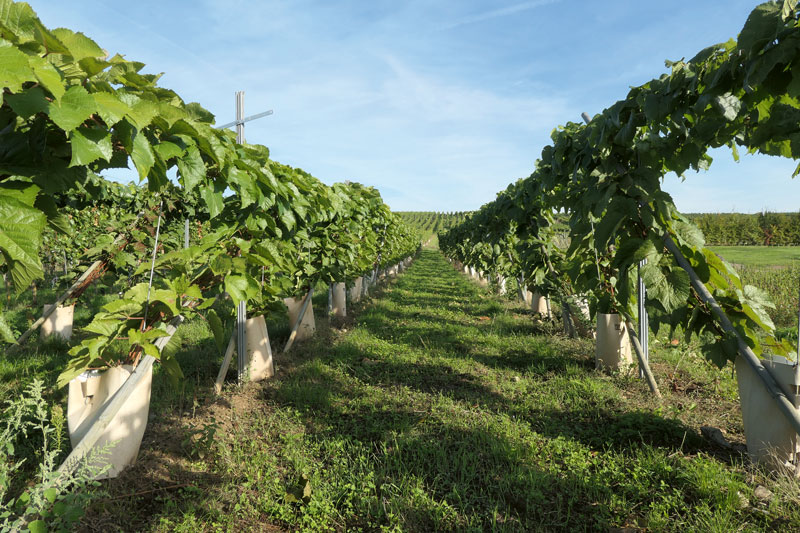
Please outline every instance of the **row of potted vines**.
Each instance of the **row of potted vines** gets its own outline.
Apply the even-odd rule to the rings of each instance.
[[[444,254],[489,275],[519,278],[522,284],[558,301],[568,311],[587,296],[592,314],[619,314],[626,320],[637,315],[637,270],[647,287],[646,303],[651,323],[684,330],[686,337],[699,336],[705,357],[720,367],[739,359],[739,338],[772,368],[795,350],[787,340],[778,339],[766,309],[772,305],[762,291],[742,283],[734,268],[705,247],[703,234],[675,208],[671,196],[660,188],[662,177],[670,171],[682,176],[690,169],[706,170],[712,162],[708,148],[727,146],[738,160],[738,150],[800,159],[800,27],[795,0],[761,4],[752,11],[737,39],[709,47],[688,61],[667,62],[671,72],[631,90],[626,97],[584,123],[569,123],[553,131],[551,145],[545,147],[532,175],[513,184],[463,223],[438,237]],[[759,415],[743,406],[745,419],[771,419],[781,427],[779,443],[763,443],[748,433],[748,447],[754,456],[762,456],[770,445],[788,459],[796,435],[773,402],[760,400]],[[730,319],[736,333],[728,333],[691,280],[694,274]],[[567,214],[569,230],[563,234],[554,222],[556,212]],[[739,372],[741,393],[751,388],[768,396],[761,383],[742,386],[743,372]],[[791,399],[790,386],[771,371]],[[685,257],[693,273],[677,264]]]
[[[43,256],[56,257],[58,252],[97,261],[97,272],[124,273],[128,281],[120,298],[105,305],[84,330],[80,342],[70,349],[70,362],[57,381],[60,387],[91,370],[136,364],[149,357],[159,359],[171,379],[181,379],[180,367],[162,346],[170,324],[202,314],[208,321],[221,347],[225,321],[231,322],[241,301],[253,317],[283,307],[285,298],[302,297],[318,282],[351,284],[357,279],[401,264],[419,248],[419,235],[391,212],[376,189],[348,182],[328,186],[302,170],[272,161],[265,146],[237,143],[234,133],[214,127],[214,116],[196,103],[185,103],[175,92],[157,85],[159,76],[143,73],[144,64],[110,55],[85,35],[62,28],[46,29],[28,4],[4,1],[0,10],[0,85],[3,89],[0,112],[0,246],[3,267],[18,294],[44,277]],[[130,161],[140,177],[141,186],[119,186],[100,177],[108,169],[128,167]],[[182,229],[187,218],[193,227],[188,248],[183,246]],[[0,330],[4,341],[14,342],[0,313]],[[69,294],[74,302],[85,286]],[[174,171],[178,184],[167,177]]]

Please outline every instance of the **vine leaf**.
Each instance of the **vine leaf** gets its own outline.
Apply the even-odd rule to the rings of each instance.
[[[255,280],[248,276],[236,275],[228,275],[225,280],[225,289],[230,295],[233,301],[234,305],[238,305],[240,301],[246,301],[257,296],[260,292],[260,286]]]
[[[133,148],[131,152],[131,157],[138,172],[140,180],[144,180],[155,163],[155,159],[149,142],[143,133],[140,132],[135,134],[133,141]]]
[[[7,343],[13,344],[16,343],[16,337],[14,333],[11,329],[8,323],[5,319],[2,313],[0,313],[0,338]]]
[[[5,98],[12,110],[22,118],[27,119],[36,114],[47,110],[48,103],[43,90],[39,87],[33,87],[22,92],[15,94],[7,94]]]
[[[83,123],[95,110],[96,106],[95,101],[91,95],[81,86],[74,86],[68,89],[60,101],[50,102],[48,109],[48,114],[53,122],[59,127],[65,131],[69,131],[73,130]]]
[[[778,29],[782,23],[781,16],[786,7],[785,5],[780,7],[776,4],[772,3],[765,3],[758,6],[752,11],[738,37],[738,49],[750,54],[758,51],[777,37]]]
[[[222,322],[217,313],[212,309],[210,309],[207,316],[208,322],[213,334],[218,350],[223,350],[225,346],[224,331]]]
[[[96,58],[104,58],[106,54],[99,45],[82,33],[73,31],[65,28],[57,28],[51,31],[59,41],[68,49],[73,60],[77,62],[87,57]]]
[[[101,158],[109,162],[113,154],[113,150],[111,140],[111,135],[106,131],[95,128],[79,128],[72,131],[70,135],[70,143],[72,151],[72,157],[69,166],[85,166]]]
[[[731,93],[725,93],[725,94],[714,97],[713,102],[715,109],[723,115],[723,117],[729,121],[734,121],[737,117],[741,109],[742,103],[736,96]]]
[[[46,216],[40,210],[13,197],[0,193],[0,251],[4,256],[13,280],[17,294],[26,289],[34,280],[43,278],[44,273],[38,253],[42,243],[42,233],[46,224]]]
[[[31,57],[29,60],[36,78],[42,86],[50,92],[58,102],[62,98],[66,91],[63,85],[61,75],[54,66],[44,59],[37,57]]]
[[[186,191],[190,191],[204,180],[206,173],[206,169],[198,148],[194,145],[190,145],[187,149],[185,154],[177,160],[177,164],[180,175],[182,178],[184,187]]]
[[[28,81],[32,81],[35,77],[33,72],[29,65],[28,56],[17,49],[10,46],[0,46],[0,87],[5,87],[13,93],[18,92],[22,89],[22,84]]]
[[[98,92],[93,95],[96,105],[98,113],[108,127],[113,126],[128,114],[130,110],[128,106],[111,93]]]

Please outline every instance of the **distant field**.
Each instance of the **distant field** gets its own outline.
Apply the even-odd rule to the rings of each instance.
[[[764,266],[769,265],[788,265],[800,261],[800,246],[710,246],[709,248],[729,262],[744,265]]]

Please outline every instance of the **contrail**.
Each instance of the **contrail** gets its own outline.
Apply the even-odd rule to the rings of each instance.
[[[562,0],[532,0],[493,10],[488,11],[460,19],[450,24],[443,26],[442,29],[450,29],[491,19],[506,16],[517,13],[560,2]]]

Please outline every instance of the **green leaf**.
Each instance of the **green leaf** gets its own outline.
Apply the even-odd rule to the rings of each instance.
[[[155,162],[154,156],[152,152],[150,143],[146,137],[141,131],[135,134],[133,142],[133,148],[131,152],[131,157],[138,172],[140,180],[144,180],[152,168]]]
[[[68,216],[60,211],[52,196],[45,194],[40,194],[35,198],[34,206],[43,212],[47,218],[48,226],[57,232],[66,235],[73,235],[73,229]]]
[[[64,96],[66,90],[64,87],[61,75],[57,69],[50,63],[44,59],[38,57],[32,56],[30,61],[36,78],[42,86],[52,94],[54,98],[58,101]]]
[[[73,31],[65,28],[57,28],[51,31],[58,39],[62,43],[67,47],[74,61],[78,62],[82,59],[89,57],[94,58],[104,58],[106,54],[99,45],[82,33]]]
[[[783,4],[781,14],[781,18],[785,21],[793,15],[795,8],[797,4],[797,0],[783,0]]]
[[[161,355],[160,361],[163,369],[172,387],[176,389],[185,377],[176,358],[170,355],[167,355],[168,349],[174,342],[179,342],[176,335],[173,337],[165,348]]]
[[[741,109],[742,103],[736,96],[731,93],[727,93],[716,97],[715,97],[712,102],[715,109],[729,121],[734,121],[737,117]]]
[[[665,273],[659,265],[649,263],[641,268],[642,278],[646,287],[648,299],[656,301],[664,308],[665,312],[670,313],[680,307],[685,306],[690,294],[690,281],[687,273],[678,267]]]
[[[0,23],[10,35],[6,35],[6,31],[3,32],[6,38],[22,43],[34,40],[36,28],[36,15],[30,6],[26,3],[3,0],[0,4]]]
[[[128,115],[137,127],[139,130],[146,128],[152,121],[158,112],[157,106],[153,103],[147,100],[141,99],[132,105]]]
[[[758,52],[777,37],[778,31],[782,23],[782,16],[785,6],[780,6],[775,3],[763,3],[757,7],[752,11],[738,37],[737,48],[748,54]]]
[[[212,308],[208,312],[207,317],[210,328],[213,333],[218,350],[222,351],[225,347],[224,330],[222,322],[216,312]]]
[[[53,503],[54,503],[58,495],[58,491],[55,487],[52,487],[48,488],[43,491],[43,495],[48,502]]]
[[[191,117],[199,122],[204,122],[210,124],[214,124],[215,118],[213,114],[204,108],[198,103],[194,102],[185,105],[185,109],[190,116]]]
[[[190,145],[187,149],[185,154],[177,160],[177,164],[184,188],[189,192],[206,178],[206,168],[199,151],[195,145]]]
[[[69,166],[85,166],[100,158],[110,162],[113,152],[111,134],[104,130],[97,128],[89,128],[81,127],[71,132],[70,137],[70,143],[72,151],[72,157]]]
[[[114,300],[102,306],[102,308],[109,313],[125,316],[132,316],[137,313],[140,313],[142,309],[141,303],[136,301],[122,298]]]
[[[241,301],[246,301],[257,296],[260,292],[260,286],[254,279],[248,276],[236,275],[230,275],[225,278],[225,289],[230,295],[235,306]]]
[[[128,114],[130,110],[129,106],[118,99],[114,94],[103,92],[97,92],[92,95],[96,103],[97,111],[100,116],[109,128],[113,126]]]
[[[727,334],[720,339],[702,344],[701,348],[705,356],[719,368],[723,368],[728,361],[734,361],[738,352],[738,341],[735,335]]]
[[[181,157],[184,153],[184,149],[177,145],[171,142],[163,141],[153,147],[154,149],[161,158],[165,162],[174,157]]]
[[[95,101],[89,93],[81,86],[73,86],[68,89],[60,101],[50,102],[48,108],[48,113],[52,121],[63,130],[68,132],[75,129],[88,119],[95,110],[96,106]]]
[[[200,195],[207,207],[211,218],[215,217],[221,213],[224,206],[222,193],[216,191],[210,187],[205,187],[200,190]]]
[[[244,208],[253,203],[257,202],[260,196],[258,187],[254,179],[248,173],[236,168],[232,168],[229,173],[228,177],[231,183],[237,185],[237,187],[241,201],[241,207]]]
[[[35,279],[42,279],[44,274],[39,255],[42,238],[42,233],[46,224],[46,217],[41,211],[15,198],[0,194],[0,250],[6,262],[12,277],[17,294],[27,289]]]
[[[4,342],[12,344],[16,343],[16,338],[8,323],[2,313],[0,313],[0,337]]]
[[[47,533],[48,529],[44,520],[39,519],[28,523],[27,527],[31,533]]]
[[[33,87],[16,94],[9,94],[4,97],[14,112],[18,114],[22,118],[26,119],[38,113],[47,111],[48,101],[45,96],[44,91],[39,87]]]
[[[29,64],[28,55],[9,45],[4,46],[0,46],[0,89],[6,88],[13,93],[19,92],[22,88],[23,83],[36,80],[34,73]]]

